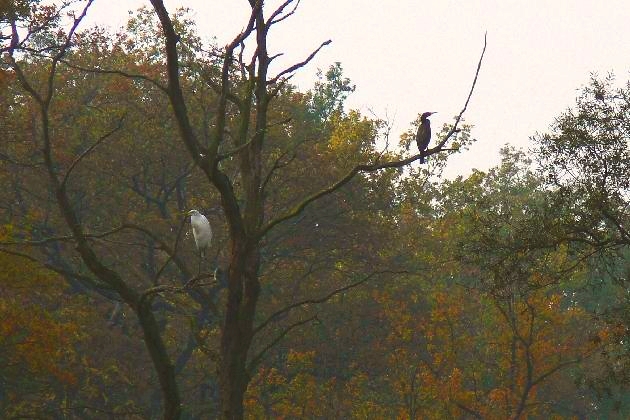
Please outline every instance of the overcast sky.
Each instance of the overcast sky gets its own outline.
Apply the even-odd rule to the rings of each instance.
[[[309,66],[292,80],[305,90],[312,86],[317,68],[325,69],[336,61],[341,61],[346,75],[358,86],[347,105],[368,115],[372,110],[378,117],[394,119],[396,136],[408,129],[418,113],[425,111],[438,111],[432,118],[433,127],[439,127],[459,112],[466,98],[483,44],[484,31],[488,33],[488,46],[477,87],[464,118],[474,126],[473,135],[478,141],[470,150],[451,160],[448,175],[468,174],[473,167],[484,170],[498,163],[498,151],[506,142],[527,149],[530,137],[536,132],[545,132],[559,113],[573,104],[579,88],[587,83],[591,72],[604,75],[612,70],[621,84],[629,78],[630,62],[630,2],[626,0],[591,1],[583,0],[537,0],[521,1],[499,0],[471,1],[437,0],[424,2],[416,0],[302,0],[294,16],[273,28],[269,44],[270,54],[284,52],[283,60],[278,60],[276,70],[302,60],[324,40],[332,40]],[[220,45],[227,44],[248,21],[248,4],[246,0],[165,1],[168,10],[184,5],[192,9],[202,36],[215,37]],[[150,3],[137,0],[96,0],[89,15],[89,22],[109,25],[114,29],[124,24],[128,16],[127,11]],[[270,10],[281,1],[267,1]]]

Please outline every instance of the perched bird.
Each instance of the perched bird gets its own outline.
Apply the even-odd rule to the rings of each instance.
[[[194,209],[189,211],[193,233],[194,239],[198,250],[201,256],[205,256],[205,251],[210,245],[212,238],[212,230],[209,222],[207,218],[198,211]]]
[[[419,152],[422,154],[427,148],[430,142],[431,134],[430,119],[429,121],[428,117],[437,112],[424,112],[421,116],[421,122],[418,128],[416,136],[416,140]],[[424,156],[421,156],[420,163],[424,163],[425,161]]]

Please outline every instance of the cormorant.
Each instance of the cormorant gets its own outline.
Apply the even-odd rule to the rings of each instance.
[[[427,148],[430,142],[431,134],[430,119],[429,121],[428,117],[437,112],[424,112],[421,116],[421,122],[418,128],[416,136],[416,140],[419,152],[422,154]],[[420,163],[424,163],[425,161],[424,156],[421,156]]]

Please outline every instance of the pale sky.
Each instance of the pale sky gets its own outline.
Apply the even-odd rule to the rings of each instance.
[[[467,175],[472,167],[485,170],[499,162],[498,151],[506,142],[527,149],[530,136],[537,132],[545,132],[556,116],[574,103],[579,88],[587,83],[591,72],[603,75],[613,71],[620,85],[630,78],[630,2],[626,0],[591,1],[583,0],[538,0],[522,1],[500,0],[472,1],[437,0],[425,2],[410,0],[302,0],[294,16],[273,28],[269,44],[270,54],[284,52],[275,71],[302,60],[323,41],[331,39],[332,43],[321,51],[313,62],[292,80],[304,91],[312,86],[318,68],[325,69],[336,61],[341,61],[345,74],[358,87],[348,100],[348,106],[370,116],[372,110],[378,117],[394,119],[394,137],[408,129],[419,112],[438,111],[432,118],[434,130],[459,112],[467,96],[482,47],[484,31],[488,33],[488,46],[476,90],[465,115],[466,121],[474,125],[473,134],[477,141],[468,152],[452,158],[447,172],[448,176]],[[185,1],[167,0],[166,5],[171,12],[181,4],[193,9],[201,36],[215,37],[221,46],[229,42],[248,21],[248,4],[246,0]],[[125,23],[130,10],[150,3],[146,0],[96,0],[88,17],[90,22],[108,25],[115,29]],[[282,1],[267,1],[270,10]]]

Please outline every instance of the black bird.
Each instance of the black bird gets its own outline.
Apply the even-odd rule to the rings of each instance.
[[[421,122],[418,128],[416,136],[416,140],[419,152],[422,154],[427,148],[430,142],[431,134],[430,119],[429,121],[428,117],[437,112],[424,112],[421,116]],[[424,163],[425,161],[424,156],[421,156],[420,163]]]

